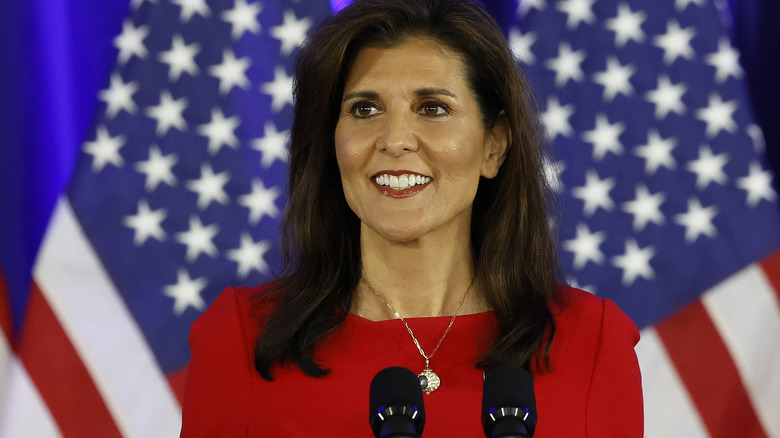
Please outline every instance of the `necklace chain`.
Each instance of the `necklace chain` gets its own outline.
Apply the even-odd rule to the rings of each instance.
[[[429,365],[430,359],[434,356],[453,325],[455,320],[463,305],[469,292],[475,281],[474,277],[463,296],[458,306],[442,336],[433,350],[429,355],[426,354],[414,334],[413,331],[407,322],[392,306],[382,295],[378,293],[364,277],[360,277],[363,284],[385,304],[395,317],[397,317],[404,324],[419,352],[426,361],[426,369]]]

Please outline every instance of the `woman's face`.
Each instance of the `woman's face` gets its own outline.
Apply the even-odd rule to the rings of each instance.
[[[335,132],[335,149],[346,200],[366,228],[394,242],[410,242],[432,233],[449,238],[468,238],[470,231],[471,209],[481,175],[490,178],[496,175],[507,144],[507,129],[501,119],[492,132],[486,132],[476,99],[468,85],[463,61],[459,55],[430,40],[411,38],[392,48],[364,48],[359,52],[347,78],[339,117]]]

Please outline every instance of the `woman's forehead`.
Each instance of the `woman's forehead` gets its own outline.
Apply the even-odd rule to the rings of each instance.
[[[402,78],[413,84],[405,84],[411,86],[415,89],[451,88],[465,86],[465,75],[463,57],[434,40],[419,38],[409,38],[399,44],[387,47],[367,46],[359,51],[348,73],[344,91],[345,95],[354,91],[354,88],[369,87],[373,84],[377,84]]]

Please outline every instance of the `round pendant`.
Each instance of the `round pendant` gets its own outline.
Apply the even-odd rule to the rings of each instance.
[[[439,387],[441,383],[440,377],[427,365],[418,376],[421,385],[421,389],[428,395]]]

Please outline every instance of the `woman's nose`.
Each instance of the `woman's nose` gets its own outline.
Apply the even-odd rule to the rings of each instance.
[[[416,151],[419,145],[413,127],[413,122],[407,114],[389,114],[385,119],[382,135],[377,144],[377,149],[394,156],[398,156],[406,152]]]

